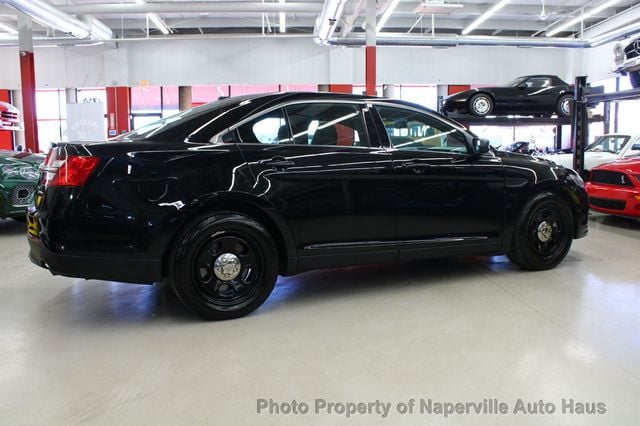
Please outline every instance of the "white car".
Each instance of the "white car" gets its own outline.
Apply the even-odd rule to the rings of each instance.
[[[584,158],[584,170],[590,170],[598,165],[613,161],[620,158],[626,158],[640,155],[640,135],[634,135],[634,136],[618,134],[610,134],[597,137],[596,140],[585,149]],[[549,154],[542,157],[568,168],[573,168],[573,152],[566,154]]]
[[[614,48],[614,57],[617,68],[613,71],[625,75],[629,74],[629,80],[633,88],[640,88],[640,37],[632,41],[625,47],[620,43],[616,44]]]

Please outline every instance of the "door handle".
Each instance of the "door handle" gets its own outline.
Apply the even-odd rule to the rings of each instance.
[[[286,169],[295,165],[295,162],[287,160],[283,157],[274,157],[267,160],[259,160],[259,164],[264,166],[271,167],[277,169]]]
[[[431,164],[423,162],[411,161],[407,161],[409,162],[404,162],[402,165],[403,168],[420,169],[424,170],[435,166]]]

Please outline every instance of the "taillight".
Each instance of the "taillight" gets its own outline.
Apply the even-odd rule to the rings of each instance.
[[[71,155],[61,160],[55,152],[53,153],[50,153],[45,164],[44,182],[45,186],[81,186],[85,183],[100,161],[100,157]]]

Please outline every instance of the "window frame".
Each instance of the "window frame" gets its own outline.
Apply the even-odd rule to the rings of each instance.
[[[380,130],[378,133],[384,129],[384,135],[377,135],[381,138],[385,139],[389,150],[405,151],[407,152],[410,150],[403,150],[394,146],[388,134],[384,125],[384,121],[377,107],[393,108],[423,115],[429,118],[452,128],[458,131],[463,136],[466,152],[424,149],[411,151],[425,153],[456,154],[470,156],[474,154],[473,143],[473,137],[468,130],[454,122],[446,119],[432,112],[419,109],[408,105],[382,102],[374,102],[370,102],[373,107],[371,112],[375,117],[379,124]]]
[[[370,122],[367,116],[370,112],[371,103],[364,99],[360,100],[356,99],[307,99],[305,100],[294,100],[286,102],[281,102],[270,107],[254,113],[215,135],[211,139],[211,144],[220,144],[229,143],[231,139],[237,144],[252,145],[270,145],[265,143],[243,142],[239,136],[238,128],[278,109],[283,109],[289,133],[289,136],[293,135],[291,124],[286,107],[304,104],[347,104],[356,106],[359,110],[363,125],[369,140],[370,146],[339,146],[343,149],[361,149],[372,150],[387,149],[375,129],[370,127]],[[328,147],[334,145],[306,145],[284,144],[277,144],[285,146],[288,145],[297,146],[320,147]]]

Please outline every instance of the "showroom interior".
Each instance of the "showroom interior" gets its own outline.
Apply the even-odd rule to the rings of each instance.
[[[637,271],[640,225],[640,2],[629,0],[0,0],[0,325],[0,423],[12,424],[345,424],[637,425],[640,418],[640,282]],[[228,321],[204,321],[182,293],[164,278],[139,285],[133,280],[106,279],[103,272],[66,273],[34,255],[33,241],[57,234],[43,212],[57,184],[59,202],[71,207],[57,211],[70,227],[57,233],[63,242],[82,234],[82,243],[93,251],[103,240],[115,244],[124,232],[135,242],[158,227],[160,222],[139,222],[136,203],[123,195],[116,204],[126,213],[104,213],[105,230],[73,201],[79,194],[52,180],[66,158],[93,158],[91,140],[118,153],[131,144],[127,173],[141,192],[151,177],[135,175],[144,160],[136,138],[195,115],[192,111],[218,111],[213,121],[234,115],[217,109],[234,102],[238,109],[261,99],[358,103],[367,136],[351,137],[354,152],[379,139],[381,153],[394,151],[394,139],[411,135],[388,126],[407,126],[405,119],[389,123],[381,112],[390,104],[431,115],[468,136],[466,161],[513,164],[512,169],[547,167],[558,181],[564,175],[583,199],[587,236],[578,229],[567,239],[566,252],[549,268],[524,268],[507,249],[448,256],[446,249],[423,258],[393,257],[394,261],[346,261],[315,267],[284,268],[281,251],[273,291],[255,311]],[[245,115],[202,146],[180,139],[188,156],[241,144]],[[337,218],[308,223],[319,234],[365,227],[368,216],[353,227]],[[211,182],[233,167],[231,187],[241,187],[242,166],[229,163],[212,166]],[[476,205],[494,201],[489,172],[478,177],[492,193],[469,195]],[[525,193],[525,179],[501,180],[504,193]],[[366,185],[344,181],[344,192],[356,191],[354,205],[367,198]],[[403,227],[399,213],[389,230],[416,228],[433,216],[413,218]],[[115,271],[133,268],[126,250],[106,266]],[[440,165],[414,169],[410,182],[445,169]],[[189,252],[172,238],[163,259]],[[70,258],[83,271],[91,270],[94,258],[80,255]],[[514,199],[504,196],[499,207],[508,224]],[[167,221],[186,242],[195,221],[178,226]],[[229,220],[238,202],[231,199],[216,210]],[[404,188],[385,201],[395,216]],[[114,154],[94,167],[114,167],[122,158]],[[125,173],[98,191],[117,191]],[[544,221],[531,234],[546,244]],[[319,189],[308,203],[320,206],[326,195]],[[281,161],[273,173],[285,173],[289,158],[272,157]],[[182,200],[161,207],[178,215]],[[431,199],[410,200],[406,204],[438,205]],[[293,122],[293,112],[283,103],[284,119]],[[174,273],[175,263],[162,269],[163,278]],[[192,158],[193,174],[204,160]],[[274,237],[269,248],[288,244]],[[281,138],[282,120],[272,130]],[[289,141],[300,136],[289,126]],[[535,184],[547,178],[533,172]],[[181,162],[177,153],[167,168]]]

